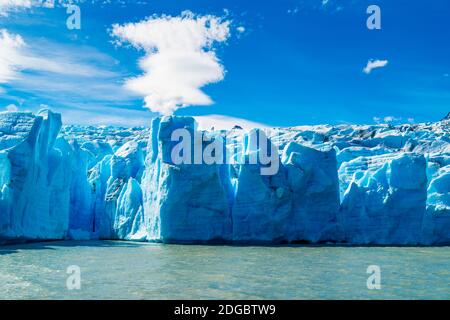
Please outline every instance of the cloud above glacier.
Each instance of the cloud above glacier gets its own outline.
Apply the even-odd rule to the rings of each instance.
[[[373,69],[385,67],[388,64],[388,60],[374,60],[372,59],[368,61],[366,66],[363,70],[364,73],[369,74],[370,74]]]
[[[89,77],[110,75],[112,73],[95,66],[84,63],[77,58],[72,57],[66,52],[60,52],[61,48],[56,48],[49,43],[45,43],[45,49],[38,48],[35,43],[28,45],[21,35],[11,33],[5,29],[0,29],[0,83],[5,83],[18,78],[21,70],[28,70],[65,75]]]
[[[5,107],[6,111],[10,112],[14,112],[19,111],[18,105],[17,107],[15,104],[9,104],[9,105]]]
[[[33,4],[36,1],[28,0],[0,0],[0,16],[7,16],[8,14],[11,10],[15,10],[19,8],[30,8]]]
[[[123,88],[122,81],[124,74],[117,60],[103,53],[92,47],[57,43],[40,38],[25,37],[0,28],[0,93],[5,97],[9,97],[8,103],[15,101],[22,104],[13,96],[19,92],[34,97],[26,100],[28,106],[39,99],[56,106],[69,107],[81,105],[100,105],[114,107],[133,107],[132,102],[139,98]],[[15,92],[12,97],[9,92]]]
[[[197,15],[189,11],[185,11],[179,16],[153,16],[141,22],[121,25],[115,24],[112,28],[112,35],[117,39],[119,44],[129,43],[134,47],[145,51],[145,56],[139,60],[139,66],[144,71],[142,75],[126,80],[124,87],[144,97],[145,106],[152,111],[165,115],[170,115],[178,109],[193,105],[209,105],[213,103],[212,99],[201,90],[205,85],[218,82],[224,79],[225,71],[215,52],[215,46],[219,43],[224,43],[230,37],[230,21],[224,18],[211,15]]]
[[[87,1],[85,0],[0,0],[0,17],[7,17],[10,13],[15,12],[26,9],[30,9],[34,7],[50,8],[50,9],[58,7],[66,7],[71,4],[79,4]],[[91,0],[92,3],[99,2],[96,0]]]
[[[379,124],[382,123],[389,123],[398,122],[402,121],[402,117],[397,117],[389,115],[388,116],[380,117],[373,117],[373,121]],[[408,118],[408,122],[414,122],[414,119],[412,118]]]
[[[22,57],[21,49],[26,45],[23,39],[20,35],[15,35],[10,33],[4,29],[0,29],[0,84],[8,82],[17,77],[17,73],[20,68]]]

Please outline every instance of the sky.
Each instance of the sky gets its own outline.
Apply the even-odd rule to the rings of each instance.
[[[204,119],[275,126],[318,124],[416,123],[441,120],[450,110],[450,1],[434,0],[432,6],[429,1],[407,0],[282,0],[272,1],[204,0],[74,1],[0,0],[0,110],[37,111],[44,107],[62,113],[65,124],[121,125],[126,126],[150,125],[150,119],[159,115],[197,116]],[[380,29],[369,29],[366,22],[373,12],[367,13],[368,7],[374,4],[380,8]]]

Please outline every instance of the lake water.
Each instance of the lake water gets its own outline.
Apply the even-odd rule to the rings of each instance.
[[[211,246],[193,246],[150,244],[108,241],[75,242],[65,241],[0,247],[0,299],[423,299],[450,299],[450,247],[429,248],[397,247],[329,247],[303,246],[293,247]],[[381,269],[381,290],[368,290],[367,285],[367,267],[375,264]],[[81,290],[68,290],[66,284],[68,267],[73,265],[79,266],[81,273]]]

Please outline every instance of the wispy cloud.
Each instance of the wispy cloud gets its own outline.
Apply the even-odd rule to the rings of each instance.
[[[68,103],[64,109],[58,106],[51,105],[50,108],[57,112],[61,112],[63,116],[62,119],[64,124],[89,125],[111,125],[128,127],[139,126],[144,126],[149,127],[151,123],[151,119],[156,115],[144,109],[137,110],[118,107],[114,108],[108,107],[102,104],[88,103],[90,104],[74,103]]]
[[[67,6],[68,4],[75,3],[83,2],[85,0],[0,0],[0,16],[7,17],[10,13],[32,8],[33,7],[53,8],[57,5],[62,6]]]
[[[387,116],[385,117],[384,118],[384,122],[388,122],[387,123],[396,121],[400,121],[401,119],[402,118],[397,118],[393,116]]]
[[[144,75],[126,80],[126,87],[144,97],[146,107],[155,112],[167,115],[172,113],[176,110],[191,105],[212,105],[212,99],[201,90],[205,85],[223,80],[225,71],[213,49],[216,43],[225,42],[230,34],[230,22],[220,17],[210,15],[200,16],[187,11],[178,16],[154,16],[141,22],[122,25],[113,25],[112,35],[116,37],[120,42],[130,42],[134,47],[145,50],[145,57],[139,61],[140,68],[144,71]]]
[[[287,13],[291,15],[295,15],[299,12],[299,8],[297,6],[292,9],[288,9],[287,12]]]
[[[0,30],[0,82],[3,86],[2,90],[16,91],[34,95],[51,103],[64,105],[68,102],[101,102],[114,105],[126,102],[138,98],[123,88],[122,81],[123,75],[116,60],[92,47],[66,45],[37,39],[25,40],[19,35],[12,34],[6,30]]]
[[[18,71],[21,67],[22,53],[22,49],[25,45],[23,38],[19,35],[10,34],[7,30],[1,28],[0,33],[0,83],[6,83],[16,78]]]
[[[29,0],[0,0],[0,16],[7,16],[10,11],[16,10],[22,8],[31,8],[34,2],[36,2],[37,1]]]
[[[17,106],[14,104],[10,104],[8,105],[7,105],[5,109],[6,109],[6,111],[12,112],[17,111],[19,110],[18,106]]]
[[[374,60],[372,59],[368,61],[366,66],[363,70],[364,73],[369,74],[370,74],[373,69],[385,67],[388,64],[388,60]]]
[[[53,43],[41,41],[35,42],[29,46],[20,35],[11,34],[6,29],[0,30],[0,63],[0,82],[6,82],[17,78],[20,71],[32,70],[38,72],[44,72],[69,76],[92,77],[107,77],[113,75],[112,71],[105,70],[98,67],[93,63],[88,63],[85,61],[89,59],[93,60],[89,54],[88,58],[82,55],[86,49],[82,47],[72,48],[81,54],[73,55],[69,49],[62,45],[57,45]],[[101,57],[98,55],[95,58]]]
[[[388,123],[399,122],[403,119],[400,117],[390,116],[389,114],[389,116],[379,117],[373,117],[374,122],[379,123]],[[413,118],[409,118],[408,120],[409,122],[413,122],[414,120]]]

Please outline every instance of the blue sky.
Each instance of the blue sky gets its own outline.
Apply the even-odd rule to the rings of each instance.
[[[191,80],[202,84],[182,99],[194,102],[192,106],[175,110],[175,114],[200,116],[217,115],[243,119],[274,126],[332,123],[419,122],[440,120],[450,109],[450,3],[445,0],[434,0],[432,7],[428,1],[366,1],[308,0],[254,1],[158,0],[121,3],[113,0],[81,2],[81,30],[69,30],[66,26],[67,14],[64,6],[56,5],[52,8],[38,6],[10,7],[2,9],[0,0],[0,27],[10,39],[4,46],[14,43],[11,53],[0,52],[0,63],[6,64],[6,69],[0,65],[0,108],[14,105],[20,110],[37,110],[46,105],[61,113],[66,123],[136,125],[149,124],[149,119],[158,114],[149,110],[156,99],[145,99],[153,93],[152,80],[144,79],[137,84],[142,92],[130,91],[126,84],[128,79],[152,72],[138,64],[140,59],[147,57],[156,63],[151,49],[139,47],[139,42],[124,31],[119,46],[113,25],[125,26],[130,23],[141,23],[149,18],[157,20],[163,15],[178,16],[187,9],[193,13],[192,19],[208,15],[216,17],[228,28],[226,39],[213,38],[213,44],[204,52],[214,52],[209,71],[204,78]],[[381,7],[381,30],[369,30],[366,26],[367,8],[371,3]],[[387,61],[386,65],[368,73],[362,72],[369,60]],[[173,69],[167,83],[177,79],[178,71]],[[213,101],[211,105],[195,105],[196,100],[207,104],[206,97]],[[189,60],[183,59],[183,68],[189,68]],[[169,97],[178,96],[178,92],[170,92]],[[12,63],[10,57],[18,55]],[[223,69],[223,74],[213,74]]]

